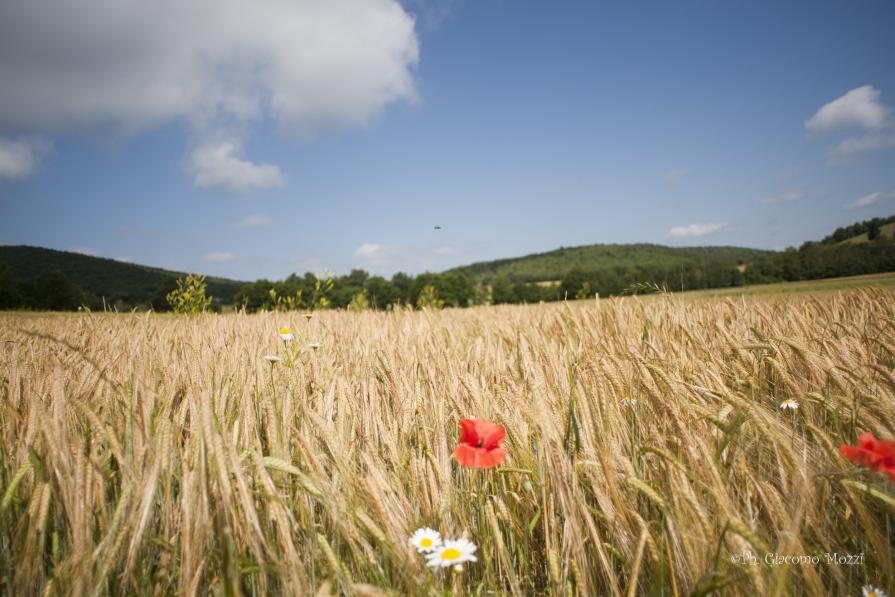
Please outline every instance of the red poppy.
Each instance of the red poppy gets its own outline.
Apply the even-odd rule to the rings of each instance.
[[[844,457],[857,464],[865,466],[873,470],[885,473],[895,483],[895,441],[885,441],[877,440],[870,432],[865,432],[860,435],[856,446],[840,445],[840,451]]]
[[[473,468],[491,468],[502,462],[507,456],[506,452],[500,445],[505,436],[505,428],[489,421],[481,419],[463,419],[459,421],[461,429],[459,443],[453,455],[461,465]]]

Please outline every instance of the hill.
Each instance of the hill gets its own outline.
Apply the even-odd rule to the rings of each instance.
[[[725,246],[689,247],[678,248],[652,244],[599,244],[565,248],[521,257],[474,263],[448,271],[463,273],[476,279],[487,280],[502,276],[521,282],[542,282],[559,280],[576,269],[591,272],[602,270],[626,271],[633,269],[652,269],[671,270],[690,267],[704,267],[708,265],[739,266],[774,253],[764,250]]]
[[[74,292],[81,291],[87,303],[102,303],[103,297],[107,304],[128,308],[133,306],[150,304],[157,295],[173,287],[176,279],[185,276],[185,273],[172,271],[76,253],[29,246],[0,246],[0,274],[9,280],[4,285],[13,285],[26,290],[54,276],[57,284],[67,282],[74,286]],[[236,294],[245,283],[222,278],[206,277],[207,292],[221,303],[232,303]],[[60,272],[65,279],[58,278]]]
[[[848,226],[838,228],[830,235],[821,240],[820,243],[829,245],[848,243],[861,243],[880,238],[887,238],[892,239],[895,234],[895,216],[891,216],[886,218],[874,218],[870,220],[855,223]]]
[[[895,238],[895,222],[889,222],[891,223],[881,225],[878,227],[879,231],[879,236],[882,237],[891,239]],[[867,231],[840,242],[843,243],[853,243],[851,244],[871,242],[869,237],[871,233]]]

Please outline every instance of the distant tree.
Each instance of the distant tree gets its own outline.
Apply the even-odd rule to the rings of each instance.
[[[421,290],[416,301],[416,306],[421,309],[428,308],[441,309],[444,305],[444,301],[439,298],[436,288],[431,285],[426,285]]]
[[[206,297],[205,291],[206,289],[205,276],[191,274],[184,278],[176,280],[177,288],[170,292],[166,297],[169,305],[174,312],[180,314],[195,315],[204,311],[208,308],[212,301],[212,297]]]
[[[384,309],[391,305],[401,302],[400,295],[398,289],[389,281],[379,276],[374,276],[367,279],[365,288],[368,297],[371,302],[373,307],[380,309]]]
[[[54,270],[40,276],[36,281],[35,290],[36,306],[41,309],[58,310],[75,310],[82,303],[83,295],[80,289],[58,270]]]
[[[513,286],[511,281],[505,276],[499,276],[494,279],[491,285],[491,294],[493,303],[498,304],[512,303],[517,302],[516,297],[513,291]]]
[[[157,312],[164,312],[172,310],[167,299],[168,294],[177,289],[177,281],[174,277],[167,279],[158,287],[150,301],[150,305],[153,310]]]
[[[24,306],[23,298],[18,288],[18,281],[14,278],[10,269],[4,264],[0,263],[0,309],[16,309]]]
[[[366,288],[364,290],[356,294],[348,306],[348,309],[353,312],[361,312],[367,310],[369,307],[369,303],[366,292]]]
[[[879,219],[874,219],[869,223],[867,232],[868,236],[868,240],[873,241],[880,237],[881,232]]]

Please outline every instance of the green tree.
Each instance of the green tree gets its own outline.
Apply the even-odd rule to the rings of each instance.
[[[82,303],[83,295],[80,289],[58,270],[53,270],[42,275],[36,280],[35,291],[36,307],[44,309],[55,310],[74,310]]]
[[[367,310],[369,307],[369,301],[367,297],[367,292],[365,288],[364,290],[356,294],[348,305],[348,309],[353,312],[361,312]]]
[[[421,309],[429,307],[427,308],[441,309],[444,305],[444,301],[439,298],[436,288],[431,285],[426,285],[421,289],[416,302],[416,306]]]
[[[206,297],[205,293],[206,289],[205,276],[189,274],[185,279],[177,279],[177,288],[169,293],[166,298],[171,308],[175,313],[193,315],[203,312],[208,308],[212,301],[212,297]]]

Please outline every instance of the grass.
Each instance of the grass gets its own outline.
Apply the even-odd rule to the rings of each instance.
[[[307,323],[300,313],[233,314],[187,318],[141,314],[1,315],[0,330],[0,594],[167,594],[550,595],[789,595],[859,594],[862,584],[895,587],[892,484],[881,475],[855,469],[836,449],[866,429],[886,438],[895,435],[895,298],[890,290],[865,289],[836,293],[691,300],[677,295],[444,311],[319,312]],[[495,470],[462,470],[451,457],[461,417],[488,418],[506,427],[509,460]],[[430,571],[406,540],[422,525],[478,543],[478,560],[461,573]],[[275,330],[286,324],[296,331],[291,367],[263,362],[262,355],[284,351]],[[765,553],[819,558],[817,564],[766,564]],[[864,554],[860,565],[830,564],[825,553]],[[777,405],[790,396],[800,402],[798,411],[784,413]],[[733,560],[749,552],[757,557],[753,565]]]
[[[890,238],[895,238],[895,222],[894,222],[880,226],[880,235]],[[840,244],[859,244],[869,242],[869,236],[867,232],[861,234],[841,242]]]
[[[895,273],[883,273],[805,281],[776,283],[716,289],[707,289],[684,292],[684,296],[693,298],[712,297],[758,296],[770,296],[791,294],[798,295],[824,293],[871,287],[890,289],[895,288]]]

